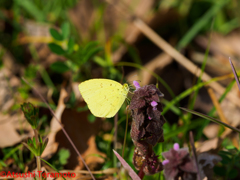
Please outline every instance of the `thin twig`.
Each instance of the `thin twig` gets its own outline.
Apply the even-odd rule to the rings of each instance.
[[[127,111],[126,120],[126,124],[125,131],[124,140],[122,152],[122,158],[124,158],[124,152],[126,144],[127,135],[128,125],[128,108],[127,106]]]
[[[194,145],[194,140],[192,131],[190,131],[189,136],[190,143],[191,145],[194,158],[197,169],[197,176],[198,180],[201,180],[200,173],[199,169],[197,156],[196,151],[196,149]]]
[[[118,122],[117,124],[118,120],[118,113],[117,113],[114,118],[114,132],[115,130],[114,135],[114,149],[117,150],[117,134],[118,128],[117,130],[118,126]],[[114,167],[118,167],[116,166],[117,164],[117,157],[116,156],[113,157],[114,159],[113,158],[114,162]]]
[[[240,91],[240,86],[239,79],[234,66],[232,62],[230,57],[229,56],[229,61],[234,75],[236,81],[239,89]]]
[[[86,163],[82,157],[80,153],[77,149],[75,145],[71,139],[61,123],[51,108],[47,102],[43,97],[35,88],[31,86],[29,82],[24,78],[22,76],[22,80],[32,88],[38,95],[47,106],[50,111],[57,121],[61,127],[62,130],[69,141],[76,152],[82,161],[91,176],[93,180],[95,180],[95,179],[89,168]]]

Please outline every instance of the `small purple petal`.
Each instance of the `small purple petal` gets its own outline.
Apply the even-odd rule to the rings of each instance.
[[[176,143],[173,145],[173,149],[177,151],[180,149],[179,145],[180,144]]]
[[[150,120],[153,118],[149,117],[147,118]]]
[[[140,88],[141,87],[137,81],[133,81],[133,84],[136,88],[136,90]]]
[[[163,166],[169,163],[170,161],[167,159],[163,161],[162,164]]]
[[[152,101],[151,104],[152,107],[154,107],[158,105],[159,104],[155,101]]]

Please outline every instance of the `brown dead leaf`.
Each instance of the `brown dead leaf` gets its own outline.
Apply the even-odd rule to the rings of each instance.
[[[61,119],[65,129],[68,133],[73,142],[74,143],[84,159],[91,170],[99,169],[99,165],[103,163],[103,159],[95,156],[93,156],[97,154],[104,157],[104,154],[98,151],[95,142],[95,137],[101,129],[102,121],[99,117],[93,123],[89,122],[88,117],[91,111],[86,111],[78,112],[72,109],[65,109],[62,115]],[[62,131],[59,131],[56,136],[56,140],[59,144],[59,149],[64,148],[69,150],[71,155],[68,160],[68,165],[67,163],[66,168],[80,170],[84,168],[81,161],[77,159],[77,155]],[[86,106],[85,102],[81,102],[80,106],[82,107]]]
[[[72,89],[74,93],[76,100],[79,100],[81,98],[81,94],[80,94],[78,86],[79,84],[80,83],[74,82],[72,84]]]
[[[218,124],[214,123],[212,123],[210,124],[204,128],[203,132],[205,136],[209,138],[210,139],[217,137],[219,131],[219,127],[220,128]]]
[[[17,115],[17,114],[10,116],[12,115],[5,115],[1,113],[0,114],[0,148],[9,147],[21,142],[24,139],[30,136],[31,134],[31,128],[30,126],[25,119],[23,115]],[[21,132],[24,131],[28,132],[27,134],[23,134],[21,135],[17,132]]]
[[[212,150],[216,150],[219,146],[221,140],[219,138],[215,138],[213,139],[207,140],[203,142],[200,142],[198,143],[196,148],[199,153],[208,151]]]

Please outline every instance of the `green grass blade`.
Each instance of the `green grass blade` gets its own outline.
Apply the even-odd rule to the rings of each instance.
[[[20,149],[20,147],[21,149],[23,145],[21,144],[15,147],[16,148],[10,149],[12,150],[5,155],[4,156],[2,160],[4,161],[10,157],[12,155],[16,153],[16,151]]]
[[[202,118],[201,120],[197,119],[199,120],[194,120],[193,122],[186,126],[182,126],[177,128],[176,130],[169,132],[165,134],[164,135],[164,140],[166,141],[171,138],[174,137],[175,137],[180,133],[185,132],[189,130],[194,129],[197,127],[201,126],[202,124]]]
[[[169,102],[170,103],[169,101],[165,99],[161,99],[161,103],[163,103],[165,105],[170,107],[170,110],[175,114],[179,116],[180,116],[181,112],[179,109],[178,107],[177,109],[177,107],[173,105],[169,106]]]
[[[239,134],[240,132],[240,130],[225,123],[221,121],[206,115],[195,111],[180,107],[180,109],[184,110],[185,111],[189,112],[196,115],[209,120],[222,125],[231,129],[234,131],[238,132]]]
[[[177,49],[181,49],[185,47],[199,32],[210,20],[215,15],[217,14],[222,7],[224,7],[225,4],[228,3],[228,0],[222,0],[219,2],[217,2],[203,15],[192,27],[180,41],[178,44]]]
[[[42,161],[49,165],[49,166],[60,174],[60,172],[54,167],[49,163],[43,159],[41,158],[40,158]],[[63,176],[61,177],[65,180],[66,180]]]
[[[211,80],[207,82],[202,82],[194,86],[193,87],[186,90],[176,97],[171,101],[163,108],[162,115],[164,115],[170,108],[181,100],[189,95],[193,92],[202,87],[205,85],[206,85],[212,82],[213,81],[215,80]]]

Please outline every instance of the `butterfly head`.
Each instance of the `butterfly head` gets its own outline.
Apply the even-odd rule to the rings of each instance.
[[[128,84],[127,83],[123,84],[124,93],[125,91],[127,96],[129,89],[129,88]]]

